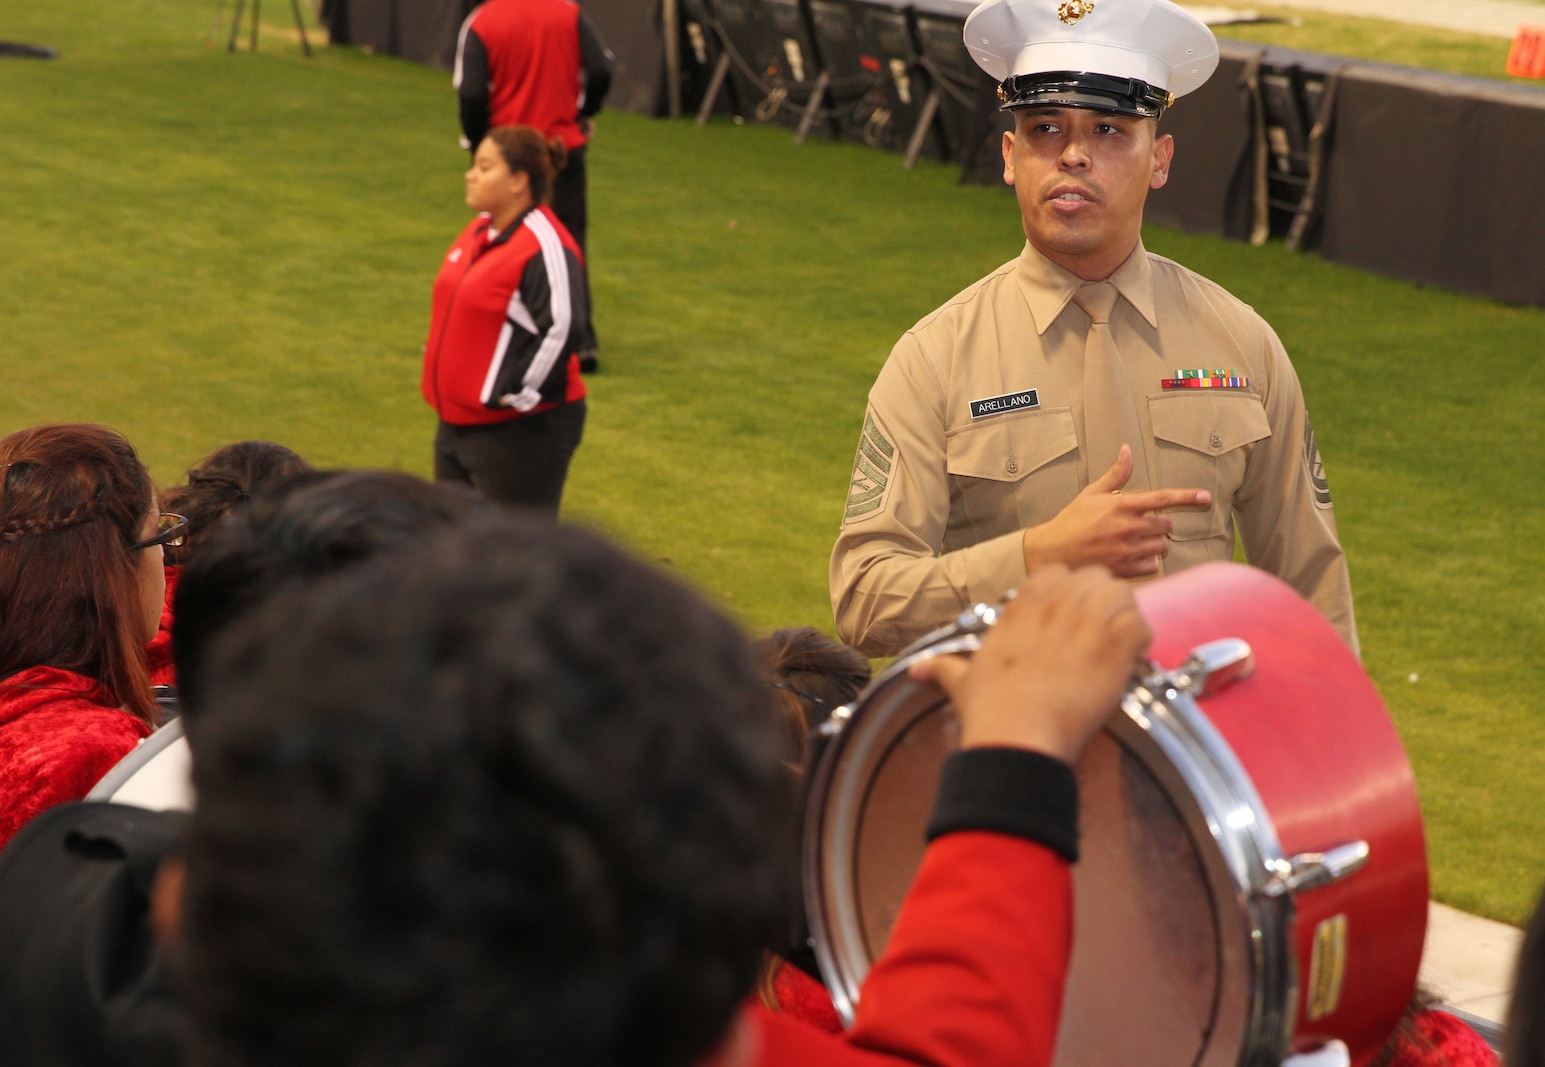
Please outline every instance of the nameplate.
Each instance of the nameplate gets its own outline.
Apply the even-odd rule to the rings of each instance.
[[[1024,391],[970,402],[970,412],[973,420],[1019,410],[1038,409],[1039,403],[1037,390],[1029,389]]]

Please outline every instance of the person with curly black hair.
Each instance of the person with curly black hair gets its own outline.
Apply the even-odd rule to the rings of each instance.
[[[693,1067],[698,1064],[1046,1065],[1051,1058],[1071,942],[1071,860],[1076,854],[1076,781],[1069,764],[1115,704],[1149,636],[1128,590],[1101,571],[1050,568],[1031,577],[973,658],[939,657],[917,668],[917,678],[940,685],[960,709],[963,749],[947,764],[922,868],[845,1037],[828,1036],[747,1002],[765,942],[788,913],[793,799],[778,719],[754,656],[734,624],[687,589],[587,533],[511,514],[491,517],[273,602],[229,632],[211,658],[195,773],[198,793],[184,868],[172,867],[158,895],[188,996],[197,1062],[236,1065],[284,1063]]]
[[[468,489],[454,485],[436,485],[402,472],[378,470],[312,471],[300,472],[270,492],[262,493],[212,533],[185,569],[174,605],[173,648],[185,724],[192,730],[201,710],[201,678],[208,649],[224,629],[280,593],[316,582],[379,556],[407,550],[438,531],[485,512],[491,505]]]
[[[0,1027],[5,1067],[179,1067],[186,1050],[183,1000],[151,938],[148,896],[157,869],[180,845],[182,820],[195,801],[185,781],[199,733],[205,652],[222,633],[275,596],[329,579],[363,563],[405,551],[433,534],[492,508],[469,491],[390,471],[304,471],[265,489],[209,531],[179,585],[176,648],[183,679],[182,717],[162,727],[147,746],[132,748],[145,727],[127,738],[72,794],[78,796],[127,748],[125,759],[89,794],[92,802],[57,805],[31,821],[0,854]],[[34,688],[33,702],[65,703],[68,693]],[[0,686],[0,750],[4,744],[4,686]],[[146,507],[152,502],[148,478],[141,486]],[[100,718],[109,709],[85,708]],[[115,718],[137,722],[113,708]]]

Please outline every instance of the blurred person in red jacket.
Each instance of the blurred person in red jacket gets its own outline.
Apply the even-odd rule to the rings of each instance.
[[[477,214],[447,252],[434,285],[432,311],[421,382],[422,394],[441,419],[434,444],[434,480],[468,484],[493,501],[535,507],[557,514],[570,460],[581,441],[586,414],[585,393],[575,345],[586,311],[583,256],[573,238],[548,206],[553,179],[563,165],[566,149],[559,139],[548,140],[534,127],[496,127],[485,136],[466,175],[466,202]]]
[[[552,208],[585,254],[588,229],[586,147],[594,132],[593,118],[600,110],[612,80],[613,58],[588,18],[573,0],[492,0],[475,8],[460,30],[453,81],[458,93],[463,147],[474,152],[492,127],[522,125],[537,128],[546,138],[562,140],[568,156],[554,180]],[[598,369],[595,334],[589,311],[588,279],[585,283],[586,314],[580,326],[581,369],[588,372]]]

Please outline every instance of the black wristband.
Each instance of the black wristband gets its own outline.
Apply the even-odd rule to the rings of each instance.
[[[946,761],[926,836],[929,842],[947,833],[970,830],[986,830],[1020,837],[1046,846],[1072,863],[1078,859],[1078,783],[1071,765],[1039,752],[1013,748],[974,748],[955,753]]]

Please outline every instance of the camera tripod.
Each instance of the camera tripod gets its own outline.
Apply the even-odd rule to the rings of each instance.
[[[242,20],[245,0],[236,0],[227,48],[228,52],[234,52]],[[290,5],[305,55],[309,58],[312,54],[299,7],[299,0],[290,0]],[[252,0],[252,15],[250,37],[250,50],[255,52],[257,48],[260,6],[261,0]]]

